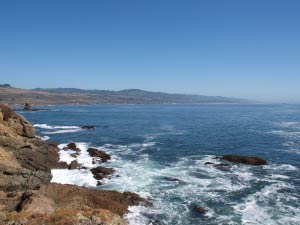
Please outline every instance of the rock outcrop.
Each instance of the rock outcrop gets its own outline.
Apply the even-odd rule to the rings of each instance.
[[[137,205],[144,200],[134,193],[121,193],[114,191],[103,191],[90,189],[73,185],[51,184],[51,169],[56,168],[67,168],[74,169],[81,166],[74,160],[69,166],[65,163],[59,162],[58,147],[58,143],[52,142],[47,143],[40,139],[35,137],[35,129],[23,116],[16,114],[12,109],[2,104],[0,107],[0,225],[10,224],[35,225],[46,224],[61,225],[66,224],[89,225],[124,225],[127,223],[122,218],[123,214],[127,212],[128,206]],[[107,176],[114,171],[109,168],[97,168],[94,173],[98,176]],[[66,148],[80,151],[73,142]],[[107,159],[108,157],[101,153],[101,158]]]
[[[232,155],[225,155],[220,159],[235,163],[238,163],[252,165],[266,165],[267,163],[268,162],[264,159],[257,157],[248,156]]]
[[[101,162],[106,162],[111,159],[111,156],[105,152],[104,151],[93,148],[90,148],[87,150],[90,156],[92,157],[96,157],[100,158]]]

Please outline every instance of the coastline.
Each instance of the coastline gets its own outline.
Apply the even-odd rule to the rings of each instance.
[[[130,206],[138,205],[146,200],[136,194],[128,192],[121,192],[105,190],[99,190],[75,185],[52,183],[53,176],[50,172],[54,169],[77,169],[81,166],[77,163],[62,163],[59,151],[70,151],[75,146],[69,145],[64,150],[58,148],[58,143],[50,142],[46,142],[41,139],[36,137],[36,132],[33,126],[22,116],[16,113],[5,105],[1,105],[0,120],[0,209],[1,209],[0,224],[67,224],[89,224],[94,225],[98,224],[113,225],[119,224],[124,225],[128,223],[123,218]],[[102,151],[94,150],[94,155],[93,160],[97,161],[97,165],[107,160],[111,159],[109,155]],[[81,151],[79,148],[75,147],[76,151]],[[106,157],[104,161],[100,156]]]

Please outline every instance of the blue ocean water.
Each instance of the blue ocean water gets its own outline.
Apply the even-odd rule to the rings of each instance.
[[[56,182],[73,183],[103,189],[112,189],[120,191],[133,191],[153,201],[153,207],[149,208],[141,206],[130,208],[130,212],[126,216],[130,224],[139,225],[153,224],[158,225],[227,224],[300,224],[300,105],[230,105],[97,105],[75,106],[48,106],[49,111],[21,112],[37,127],[38,135],[60,143],[76,142],[83,148],[90,146],[102,148],[114,157],[106,166],[116,168],[116,174],[101,186],[95,187],[89,171],[53,171]],[[237,154],[264,157],[268,162],[267,166],[234,165],[227,169],[205,165],[205,162],[219,162],[215,157],[224,154]],[[209,211],[204,215],[197,214],[193,209],[197,205],[205,208]],[[79,128],[84,125],[96,125],[96,130],[83,130]],[[87,155],[82,155],[82,162],[89,160]],[[175,182],[174,177],[183,182]]]

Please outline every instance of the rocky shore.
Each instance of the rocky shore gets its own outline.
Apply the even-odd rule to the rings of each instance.
[[[59,162],[59,150],[56,143],[47,143],[35,136],[35,129],[23,116],[16,114],[12,109],[2,104],[0,107],[0,225],[37,225],[46,224],[67,225],[71,224],[86,225],[124,225],[128,223],[121,217],[126,213],[129,206],[141,204],[144,200],[136,194],[128,192],[122,193],[114,191],[107,191],[91,189],[79,186],[50,183],[52,178],[51,169],[58,168],[65,168],[72,169],[80,167],[76,160],[69,165]],[[92,171],[96,179],[101,179],[114,172],[112,168],[96,167]],[[96,149],[89,149],[90,156],[98,157],[100,162],[104,162],[110,159],[110,156],[104,152]],[[79,151],[74,145],[70,144],[69,148],[74,148]]]

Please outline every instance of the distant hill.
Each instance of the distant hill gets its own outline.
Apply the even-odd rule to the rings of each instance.
[[[214,103],[250,103],[251,101],[242,99],[217,96],[190,95],[182,94],[172,94],[160,92],[153,92],[136,89],[130,89],[118,91],[100,90],[88,90],[72,88],[48,88],[46,89],[38,88],[31,90],[21,89],[4,86],[0,86],[0,103],[17,104],[23,104],[26,102],[36,105],[61,104],[191,104]]]

